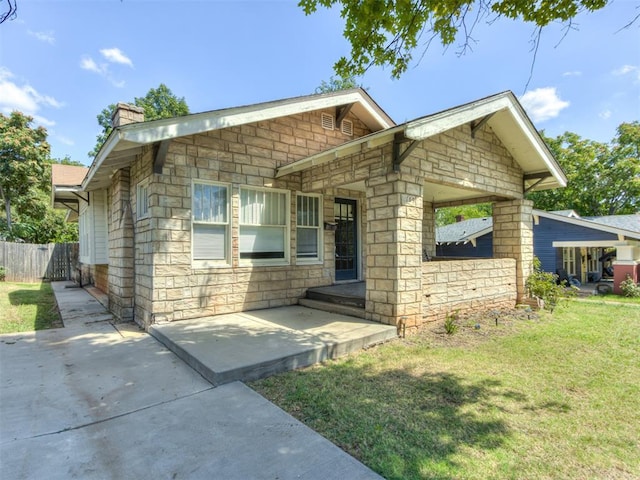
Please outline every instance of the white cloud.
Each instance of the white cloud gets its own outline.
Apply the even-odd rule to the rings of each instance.
[[[612,71],[611,73],[616,76],[623,76],[631,74],[635,76],[636,80],[640,80],[640,67],[626,64],[619,68]]]
[[[28,29],[28,34],[32,36],[41,41],[48,43],[52,45],[55,43],[55,38],[54,33],[53,31],[41,32],[37,32],[29,30]]]
[[[91,71],[100,75],[107,79],[113,86],[120,88],[124,87],[125,81],[115,79],[110,69],[110,63],[113,63],[126,65],[133,67],[132,61],[118,48],[113,48],[111,49],[101,49],[100,52],[107,62],[98,63],[90,55],[82,55],[80,63],[80,67],[85,70]]]
[[[16,110],[33,117],[36,123],[49,127],[55,125],[55,122],[39,114],[40,109],[49,107],[59,109],[65,105],[53,97],[39,93],[37,90],[27,83],[20,85],[14,79],[14,75],[6,68],[0,67],[0,111],[9,115],[12,111]]]
[[[607,120],[611,117],[612,113],[611,110],[607,110],[609,109],[601,111],[598,115],[599,117],[605,120]]]
[[[101,49],[100,52],[107,61],[114,63],[123,64],[128,66],[133,67],[133,64],[130,58],[129,58],[118,48],[113,48],[109,49]]]
[[[562,110],[568,107],[570,103],[561,99],[558,95],[555,87],[545,87],[526,92],[520,99],[523,106],[534,122],[543,122],[558,116]]]
[[[58,135],[56,133],[55,137],[59,142],[65,145],[71,146],[75,145],[75,141],[64,136]]]
[[[581,76],[583,72],[579,71],[567,71],[562,74],[563,77],[576,76]]]
[[[81,57],[80,66],[83,69],[97,73],[102,75],[106,73],[107,68],[106,64],[99,66],[89,55],[85,55]]]

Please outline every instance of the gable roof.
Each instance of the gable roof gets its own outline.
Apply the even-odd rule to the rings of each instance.
[[[566,186],[567,178],[524,110],[512,92],[508,91],[440,112],[413,120],[400,125],[377,132],[279,168],[276,173],[277,177],[304,170],[313,166],[330,162],[334,159],[356,153],[365,148],[370,148],[391,142],[396,134],[403,133],[405,137],[414,140],[422,140],[468,123],[474,129],[485,123],[492,129],[525,173],[525,189],[540,190]]]
[[[615,234],[621,237],[640,240],[640,214],[580,218],[571,210],[574,215],[567,215],[567,211],[560,211],[550,212],[534,209],[532,215],[542,217],[591,229]],[[492,216],[465,220],[455,223],[436,228],[436,243],[441,244],[470,242],[493,231],[493,221]]]
[[[60,164],[51,164],[51,176],[52,186],[77,186],[81,185],[89,169],[85,167]]]
[[[436,244],[461,243],[465,243],[473,240],[492,231],[493,223],[492,217],[483,217],[479,218],[474,218],[442,226],[436,229]]]
[[[336,108],[351,105],[351,112],[357,116],[373,131],[389,128],[396,124],[363,89],[357,88],[323,94],[317,94],[212,111],[164,119],[129,124],[118,127],[113,130],[96,157],[83,184],[85,190],[104,188],[109,185],[111,175],[117,170],[128,166],[145,145],[154,144],[184,136],[261,121],[328,108]]]
[[[51,177],[51,200],[53,208],[68,209],[66,221],[76,221],[79,210],[79,201],[82,183],[89,169],[85,167],[59,164],[52,164]]]

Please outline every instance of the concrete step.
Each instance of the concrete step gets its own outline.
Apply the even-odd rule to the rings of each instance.
[[[235,381],[250,381],[336,358],[367,347],[393,339],[397,337],[395,327],[346,316],[298,306],[290,306],[256,311],[154,325],[149,328],[149,333],[215,386]]]
[[[365,313],[364,309],[359,307],[324,301],[307,298],[300,298],[298,304],[307,307],[328,312],[351,316],[359,318],[365,318]]]

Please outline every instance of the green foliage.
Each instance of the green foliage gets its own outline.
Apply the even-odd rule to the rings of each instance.
[[[144,97],[135,97],[133,104],[144,109],[145,121],[181,116],[189,114],[189,109],[184,97],[177,97],[173,93],[165,84],[160,84],[158,88],[151,88]],[[102,127],[102,132],[96,137],[96,145],[92,151],[87,154],[92,158],[96,156],[113,129],[112,124],[112,117],[116,107],[116,104],[110,104],[97,115],[98,124]]]
[[[359,85],[354,75],[346,78],[338,77],[331,76],[328,82],[323,80],[320,85],[314,92],[319,94],[351,89],[356,88],[361,88],[366,90],[360,83]]]
[[[44,185],[44,162],[49,157],[50,147],[46,140],[47,132],[43,127],[32,128],[33,118],[14,110],[8,117],[0,113],[0,194],[4,201],[7,229],[11,231],[11,210],[12,202],[18,203],[19,199],[29,197],[34,185]]]
[[[552,312],[557,306],[561,305],[561,302],[575,296],[576,291],[573,287],[566,285],[566,280],[558,284],[558,275],[541,270],[541,261],[536,257],[534,257],[533,268],[533,273],[526,279],[526,287],[532,297],[536,297],[542,300],[544,304],[544,308]]]
[[[568,181],[568,187],[531,193],[527,197],[534,202],[535,208],[546,210],[557,210],[572,209],[584,216],[595,216],[634,213],[640,209],[640,122],[622,123],[617,130],[617,135],[610,144],[606,144],[584,139],[574,133],[567,132],[555,138],[543,137],[566,174]]]
[[[5,281],[6,277],[6,269],[4,266],[0,266],[0,280],[1,282]]]
[[[445,331],[448,335],[452,335],[456,333],[459,329],[459,325],[457,324],[458,316],[457,311],[452,313],[447,313],[444,324]]]
[[[627,275],[626,279],[620,283],[620,287],[625,297],[635,298],[636,297],[640,297],[640,286],[633,281],[629,275]]]
[[[334,66],[335,73],[344,78],[361,75],[372,66],[391,66],[391,76],[398,79],[407,69],[413,57],[413,51],[421,44],[427,49],[433,39],[438,39],[445,46],[453,45],[460,33],[464,34],[462,52],[466,49],[476,24],[483,19],[494,21],[499,17],[522,20],[541,28],[555,21],[568,22],[583,10],[594,11],[606,6],[609,0],[559,0],[551,2],[533,2],[529,0],[484,0],[480,2],[473,0],[414,0],[300,0],[299,5],[308,16],[320,7],[331,8],[339,5],[345,24],[343,35],[351,46],[350,56],[340,58]]]
[[[455,206],[457,207],[450,207],[440,208],[436,210],[436,226],[440,227],[446,225],[457,222],[456,217],[460,214],[464,219],[490,217],[492,216],[492,203],[480,203],[482,204]]]

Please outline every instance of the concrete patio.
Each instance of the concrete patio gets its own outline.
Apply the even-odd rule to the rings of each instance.
[[[395,327],[339,314],[321,311],[301,306],[283,307],[154,325],[149,329],[149,333],[170,349],[211,383],[217,385],[235,381],[250,381],[286,371],[311,365],[328,359],[332,359],[397,337]]]

